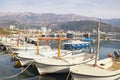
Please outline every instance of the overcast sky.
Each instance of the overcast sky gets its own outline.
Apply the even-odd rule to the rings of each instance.
[[[0,0],[0,12],[25,12],[42,13],[52,13],[65,14],[63,13],[68,14],[76,14],[84,16],[92,17],[105,18],[120,18],[120,0]]]

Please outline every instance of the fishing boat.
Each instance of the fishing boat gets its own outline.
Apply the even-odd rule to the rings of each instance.
[[[30,50],[26,51],[28,50],[22,51],[21,50],[14,53],[19,53],[17,56],[17,57],[19,60],[22,66],[26,65],[33,60],[33,59],[39,57],[37,58],[43,59],[44,58],[57,57],[58,49],[54,49],[49,46],[50,45],[45,46],[41,46],[37,45],[36,47],[37,48],[35,49],[39,51],[32,50],[33,51]],[[62,57],[65,56],[75,55],[80,53],[83,49],[83,48],[87,48],[91,45],[89,43],[76,40],[76,41],[71,40],[73,41],[71,41],[69,40],[63,44],[64,48],[65,49],[60,50],[60,52]],[[58,38],[39,38],[38,36],[38,39],[43,40],[55,40]],[[77,51],[74,51],[75,50]]]
[[[46,48],[44,49],[41,48],[39,52],[41,54],[36,55],[36,51],[35,50],[33,51],[34,50],[30,51],[32,50],[19,52],[18,51],[19,55],[18,53],[17,58],[20,62],[22,67],[23,66],[27,65],[32,61],[34,61],[32,60],[36,58],[37,59],[44,59],[53,57],[57,57],[58,50],[56,49],[51,49],[51,50]],[[67,50],[61,50],[60,52],[63,54],[60,56],[67,56],[79,54],[81,52],[81,50],[79,50],[79,53],[75,53],[75,51],[73,54],[73,51]]]
[[[17,60],[15,65],[18,66],[16,65],[20,66],[24,66],[29,65],[27,64],[33,60],[33,58],[40,57],[40,58],[43,57],[43,58],[52,56],[55,52],[56,54],[56,50],[52,49],[51,46],[47,45],[41,45],[40,47],[39,40],[37,39],[36,45],[32,44],[28,44],[26,45],[30,45],[22,48],[18,48],[19,50],[18,51],[14,51],[15,55],[17,54]],[[32,41],[25,41],[29,43]],[[38,33],[38,39],[40,35]],[[13,57],[14,59],[14,56]]]
[[[35,41],[31,40],[29,40],[29,41],[25,39],[20,39],[20,38],[16,40],[16,44],[10,46],[11,49],[14,50],[26,50],[24,49],[28,50],[26,49],[31,50],[36,50],[36,46],[37,46]]]
[[[18,50],[36,50],[36,46],[33,44],[29,44],[25,43],[27,44],[17,45],[11,46],[10,48],[15,51]],[[40,48],[41,48],[41,47],[40,46]]]
[[[97,29],[98,34],[98,38],[97,41],[98,39],[97,43],[98,43],[96,54],[94,63],[90,64],[86,64],[78,65],[70,67],[70,71],[74,79],[75,80],[89,80],[87,79],[92,80],[119,80],[120,78],[120,55],[116,57],[112,57],[112,54],[109,55],[109,58],[101,59],[103,60],[98,60],[99,58],[98,59],[99,54],[99,50],[100,38],[99,32],[100,22],[98,25],[98,31]],[[115,53],[114,53],[115,55],[117,54]]]
[[[3,37],[1,41],[1,43],[7,47],[11,47],[9,46],[14,45],[16,44],[16,38],[13,38]]]
[[[30,62],[35,58],[37,57],[41,59],[42,57],[42,59],[45,58],[53,57],[57,57],[58,50],[56,49],[52,49],[52,47],[48,45],[42,45],[40,46],[39,47],[39,53],[37,56],[37,52],[38,51],[29,49],[25,50],[22,50],[14,51],[14,53],[18,54],[17,57],[17,58],[20,62],[22,66],[26,65]],[[81,52],[83,49],[83,47],[81,46],[77,46],[77,43],[73,41],[71,42],[72,46],[71,44],[70,46],[70,41],[68,41],[64,43],[64,49],[60,50],[61,54],[61,56],[66,56],[75,55],[81,53]],[[81,44],[85,45],[83,44],[89,45],[89,43],[83,42],[81,42],[80,40],[79,45]]]
[[[76,44],[77,44],[76,42],[73,47],[73,43],[70,44],[66,43],[65,46],[66,49],[71,50],[70,54],[76,54],[78,55],[64,56],[60,55],[62,54],[60,47],[61,42],[62,38],[61,34],[59,39],[58,46],[58,52],[57,56],[52,57],[44,59],[36,58],[34,60],[36,68],[37,66],[38,71],[40,74],[51,73],[62,73],[67,72],[69,71],[69,67],[74,65],[79,64],[86,63],[91,61],[95,59],[94,58],[95,55],[91,53],[80,53],[79,50],[81,48],[76,48]],[[79,42],[78,44],[80,44]]]
[[[29,64],[29,61],[30,63],[33,59],[34,58],[38,57],[42,58],[46,58],[51,56],[58,51],[55,50],[50,48],[52,47],[48,46],[43,46],[45,47],[42,46],[39,51],[39,53],[40,53],[42,54],[37,54],[36,50],[20,50],[15,52],[18,53],[17,58],[20,62],[21,66],[25,66],[25,65]]]
[[[89,80],[87,79],[92,80],[119,80],[120,78],[120,61],[116,61],[115,59],[109,58],[105,58],[107,59],[99,60],[97,66],[93,65],[95,64],[87,64],[77,65],[70,68],[70,72],[71,72],[74,79],[75,80]]]
[[[59,60],[57,57],[53,57],[44,59],[36,58],[34,59],[35,63],[36,68],[37,66],[38,71],[40,74],[51,73],[60,73],[69,72],[69,67],[72,66],[79,64],[86,63],[90,61],[94,60],[94,54],[90,53],[91,54],[87,53],[83,53],[75,55],[65,57],[61,57]]]

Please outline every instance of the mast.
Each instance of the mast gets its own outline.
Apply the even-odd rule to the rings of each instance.
[[[100,27],[100,22],[98,22],[97,29],[97,45],[95,58],[95,62],[94,66],[97,66],[98,59],[99,57],[99,53],[100,41],[100,35],[99,31]]]
[[[11,39],[12,41],[12,36],[11,33],[12,35],[12,30],[10,28],[10,46],[12,42]]]
[[[60,59],[60,52],[61,42],[62,36],[62,32],[60,32],[60,37],[58,41],[58,59]]]
[[[17,43],[17,47],[19,47],[20,41],[20,30],[18,30],[18,38]]]
[[[36,47],[37,51],[37,55],[39,55],[39,40],[40,32],[38,32],[37,39],[37,45]]]

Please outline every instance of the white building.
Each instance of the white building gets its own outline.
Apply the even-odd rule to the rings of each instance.
[[[17,27],[14,25],[10,25],[9,28],[13,30],[14,29]]]
[[[47,32],[47,28],[45,27],[41,27],[41,31],[42,33],[46,33]]]

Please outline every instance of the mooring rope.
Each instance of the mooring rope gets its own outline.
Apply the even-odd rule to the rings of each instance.
[[[27,69],[33,62],[32,60],[31,63],[29,63],[27,67],[17,74],[7,77],[0,77],[0,79],[4,80],[7,79],[13,78],[18,76],[24,72],[26,69],[27,71]]]
[[[7,58],[12,57],[10,56],[6,56],[8,57],[4,57],[0,59],[0,61],[2,61]]]
[[[60,59],[66,62],[70,65],[72,65],[72,63],[69,63],[71,62],[65,59],[61,58]],[[66,78],[66,80],[68,80],[70,75],[70,70]],[[70,66],[69,67],[70,69]]]
[[[66,80],[68,80],[71,72],[69,71],[68,75],[67,76]]]
[[[13,54],[12,52],[12,54],[8,55],[10,54],[2,55],[5,57],[0,58],[0,61],[2,61],[7,58],[11,57]]]
[[[70,65],[72,65],[72,64],[72,63],[69,63],[71,62],[66,60],[62,58],[60,59],[66,62]],[[92,59],[78,64],[80,64],[84,64],[93,60],[94,60],[94,58]],[[69,70],[66,80],[68,80],[71,72],[69,71],[71,70]],[[76,65],[77,65],[77,64],[73,64],[73,65]],[[86,57],[86,56],[85,55],[85,57]],[[70,66],[69,67],[70,69]]]

